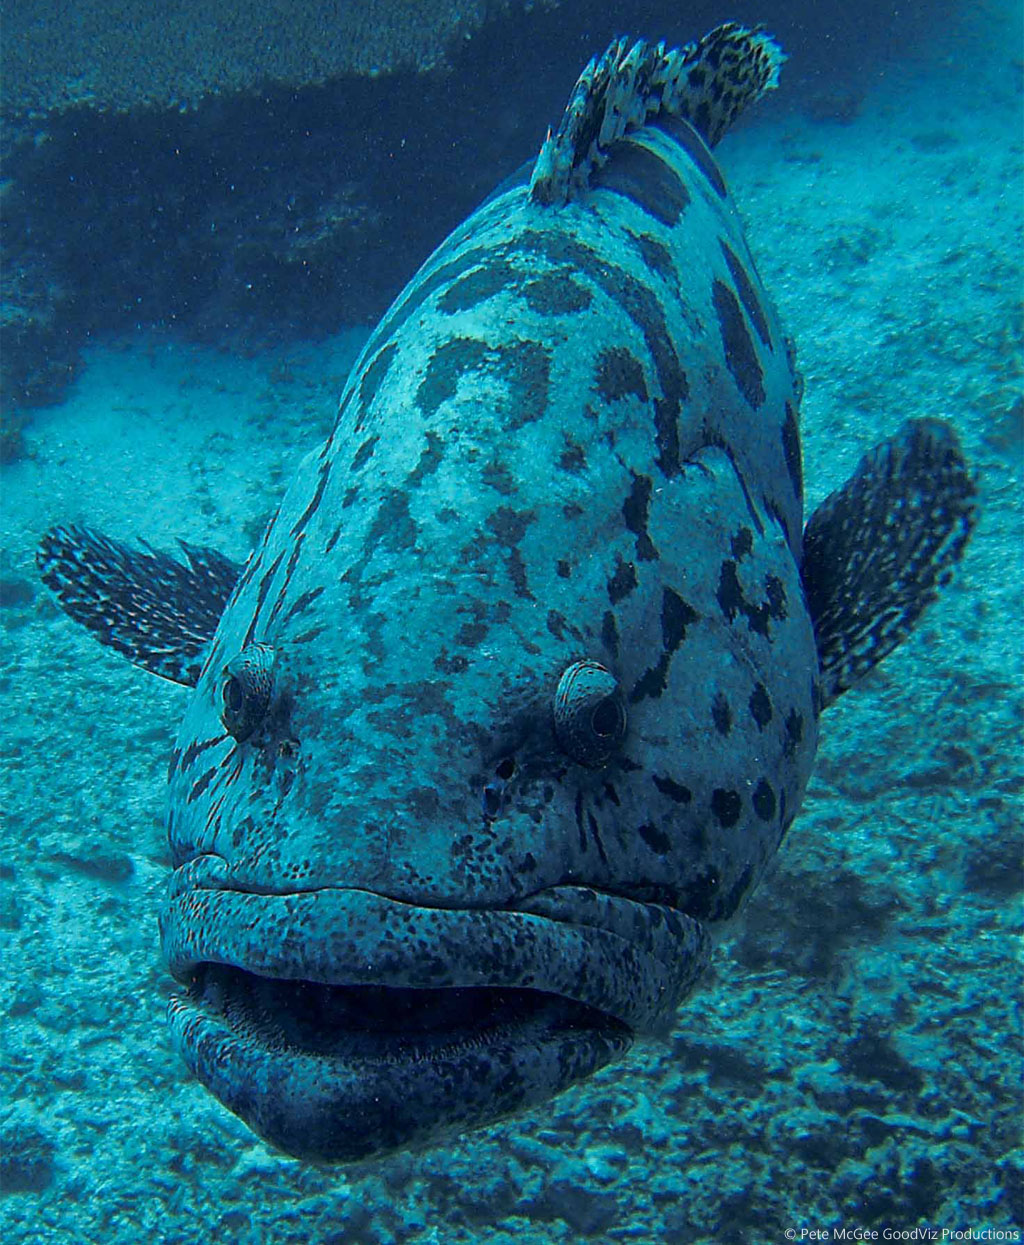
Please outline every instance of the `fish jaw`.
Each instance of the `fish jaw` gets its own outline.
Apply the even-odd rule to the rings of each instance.
[[[270,895],[190,886],[186,880],[170,897],[161,920],[164,954],[183,991],[173,997],[168,1011],[173,1036],[194,1075],[262,1137],[291,1155],[321,1162],[350,1162],[400,1148],[414,1148],[471,1127],[484,1125],[546,1100],[626,1051],[637,1034],[665,1026],[708,962],[709,939],[701,924],[671,909],[572,886],[551,887],[509,910],[428,908],[364,891],[338,888]]]

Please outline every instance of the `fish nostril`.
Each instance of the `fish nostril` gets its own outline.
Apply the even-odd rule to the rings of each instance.
[[[505,807],[508,784],[516,772],[516,763],[514,757],[506,756],[495,765],[494,776],[483,788],[481,794],[481,805],[484,818],[488,821],[496,820]]]
[[[495,820],[500,814],[503,804],[503,791],[497,784],[489,783],[483,789],[481,797],[482,810],[484,818],[489,821]]]

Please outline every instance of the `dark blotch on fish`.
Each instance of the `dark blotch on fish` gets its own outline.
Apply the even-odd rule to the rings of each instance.
[[[444,456],[444,444],[441,438],[433,431],[427,430],[425,434],[427,442],[426,446],[421,452],[419,460],[415,468],[406,477],[406,484],[411,487],[418,487],[424,480],[438,470]]]
[[[730,546],[734,558],[739,561],[753,551],[753,534],[749,528],[742,527],[731,537]]]
[[[758,409],[765,401],[762,369],[748,331],[736,296],[724,282],[716,278],[713,287],[713,303],[719,324],[726,364],[742,395],[754,409]]]
[[[723,198],[727,197],[727,189],[716,162],[696,131],[688,122],[680,118],[661,116],[658,122],[659,128],[670,135],[687,153],[719,197]],[[699,126],[701,119],[697,117],[696,121]]]
[[[772,345],[766,318],[752,281],[744,266],[725,240],[719,238],[719,244],[740,298],[762,342],[771,350]]]
[[[758,817],[765,821],[773,820],[776,810],[776,799],[774,791],[766,779],[762,778],[755,789],[752,799],[754,810]]]
[[[440,310],[449,315],[472,308],[492,297],[514,281],[516,274],[515,269],[507,262],[496,261],[473,270],[456,280],[439,298],[437,304]]]
[[[353,458],[350,469],[352,471],[359,471],[373,455],[375,447],[380,437],[374,436],[369,438],[360,445]]]
[[[367,552],[378,546],[396,552],[409,548],[415,543],[417,535],[417,527],[410,514],[408,498],[404,490],[392,489],[386,494],[379,507],[366,538],[366,548]]]
[[[636,536],[636,551],[638,560],[643,561],[657,560],[658,555],[657,550],[650,539],[647,530],[648,513],[652,489],[651,479],[643,475],[634,475],[630,492],[623,504],[622,509],[627,528]]]
[[[500,507],[487,518],[487,526],[503,546],[516,546],[522,539],[529,525],[535,521],[536,517],[534,510],[517,511],[509,507]]]
[[[624,347],[609,347],[601,351],[598,358],[596,389],[605,402],[611,403],[632,395],[645,403],[649,397],[641,363],[630,350]]]
[[[549,397],[550,361],[548,352],[539,342],[522,340],[497,350],[499,363],[496,370],[507,382],[510,393],[509,427],[516,429],[541,418],[547,410]]]
[[[679,804],[689,804],[693,798],[690,789],[667,776],[653,774],[652,779],[655,786],[660,792]]]
[[[741,798],[737,792],[716,787],[712,795],[711,808],[716,819],[722,827],[727,828],[733,826],[739,820],[742,810]]]
[[[456,336],[436,348],[428,363],[426,373],[417,390],[416,402],[426,417],[433,417],[442,404],[455,396],[459,378],[468,372],[484,370],[504,381],[508,389],[508,424],[513,430],[542,417],[548,405],[550,363],[547,350],[537,341],[521,340],[492,349],[482,340]]]
[[[360,383],[359,396],[361,411],[356,427],[361,427],[368,408],[384,380],[397,353],[397,345],[393,342],[383,346],[364,373]]]
[[[723,736],[729,736],[732,724],[732,714],[727,697],[719,690],[714,696],[712,702],[712,718],[717,731]]]
[[[524,296],[530,309],[541,315],[549,316],[574,314],[589,308],[593,297],[591,291],[574,280],[565,270],[544,274],[524,286]]]
[[[473,338],[455,337],[442,344],[435,350],[428,363],[426,373],[417,390],[416,402],[426,417],[432,417],[443,403],[451,399],[456,394],[458,378],[464,373],[482,367],[487,356],[488,348],[485,342]]]
[[[612,604],[616,604],[622,600],[638,586],[638,580],[636,570],[633,564],[622,559],[621,555],[617,555],[617,561],[615,573],[607,584],[608,594]]]
[[[485,464],[481,471],[481,478],[483,483],[503,496],[511,496],[516,490],[514,478],[505,464],[496,458]]]
[[[745,618],[751,631],[767,637],[769,633],[769,620],[783,620],[786,616],[785,592],[780,580],[770,574],[766,579],[766,601],[755,604],[748,600],[739,581],[736,562],[728,560],[721,565],[719,586],[715,595],[724,616],[731,624],[740,614]]]
[[[591,185],[627,197],[642,210],[661,224],[670,227],[677,225],[690,200],[689,193],[679,177],[661,156],[639,142],[626,140],[616,145],[614,158],[592,176]]]
[[[663,643],[666,650],[671,653],[676,651],[685,637],[686,627],[699,619],[699,615],[680,595],[670,588],[665,588],[663,592],[661,618]]]
[[[675,282],[678,277],[671,258],[671,254],[666,246],[656,239],[648,235],[631,233],[630,236],[637,248],[645,265],[651,272],[665,280]]]
[[[654,853],[661,855],[667,855],[671,848],[671,841],[667,835],[651,822],[638,827],[638,833],[641,838]]]
[[[765,687],[762,683],[758,682],[753,689],[749,701],[749,709],[752,717],[759,728],[763,730],[771,720],[773,715],[771,700]]]
[[[607,650],[614,656],[618,656],[619,648],[619,635],[615,614],[609,610],[604,612],[601,632],[602,642]]]
[[[559,468],[573,474],[579,473],[585,468],[586,462],[583,448],[566,435],[565,440],[565,446],[560,455],[558,461]]]

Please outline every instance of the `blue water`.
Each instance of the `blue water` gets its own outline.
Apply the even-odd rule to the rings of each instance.
[[[0,583],[4,720],[2,909],[4,1102],[0,1119],[0,1235],[4,1241],[475,1242],[767,1242],[934,1230],[942,1240],[1018,1240],[1024,1227],[1020,996],[1021,837],[1022,71],[1019,5],[1004,3],[865,9],[702,5],[692,21],[581,4],[512,20],[522,37],[538,22],[536,60],[490,48],[491,64],[429,88],[430,108],[381,108],[389,80],[366,79],[366,107],[346,112],[335,89],[216,100],[192,108],[17,118],[9,227],[21,268],[4,276],[7,298],[32,313],[39,346],[32,356],[18,316],[6,313]],[[373,318],[442,234],[536,147],[583,61],[621,27],[684,40],[728,17],[767,21],[791,54],[779,88],[718,150],[761,273],[796,344],[807,387],[802,412],[808,511],[845,478],[868,447],[911,417],[937,415],[954,423],[977,474],[983,517],[956,580],[903,649],[828,713],[809,796],[770,876],[717,947],[711,974],[667,1035],[529,1114],[428,1151],[328,1172],[276,1155],[189,1077],[168,1039],[163,1016],[171,982],[160,961],[155,917],[169,868],[163,825],[166,762],[187,694],[126,664],[60,616],[35,578],[34,547],[50,523],[72,520],[167,547],[179,536],[244,559],[301,457],[330,431],[337,396]],[[302,224],[287,267],[274,247],[292,195]],[[140,234],[137,250],[111,244],[102,208]],[[284,167],[304,173],[300,188],[275,181]],[[200,232],[232,234],[198,251]],[[436,113],[450,97],[459,119]]]

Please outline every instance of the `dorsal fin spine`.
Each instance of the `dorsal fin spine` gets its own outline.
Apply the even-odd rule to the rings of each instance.
[[[664,42],[652,45],[640,39],[632,43],[624,37],[614,41],[600,58],[593,58],[579,77],[557,131],[549,131],[534,166],[530,190],[532,201],[547,205],[563,204],[587,190],[592,172],[604,164],[613,145],[660,114],[680,117],[692,123],[710,147],[714,145],[741,111],[777,85],[779,68],[786,57],[760,26],[752,29],[728,22],[702,38],[679,49],[666,50]]]

